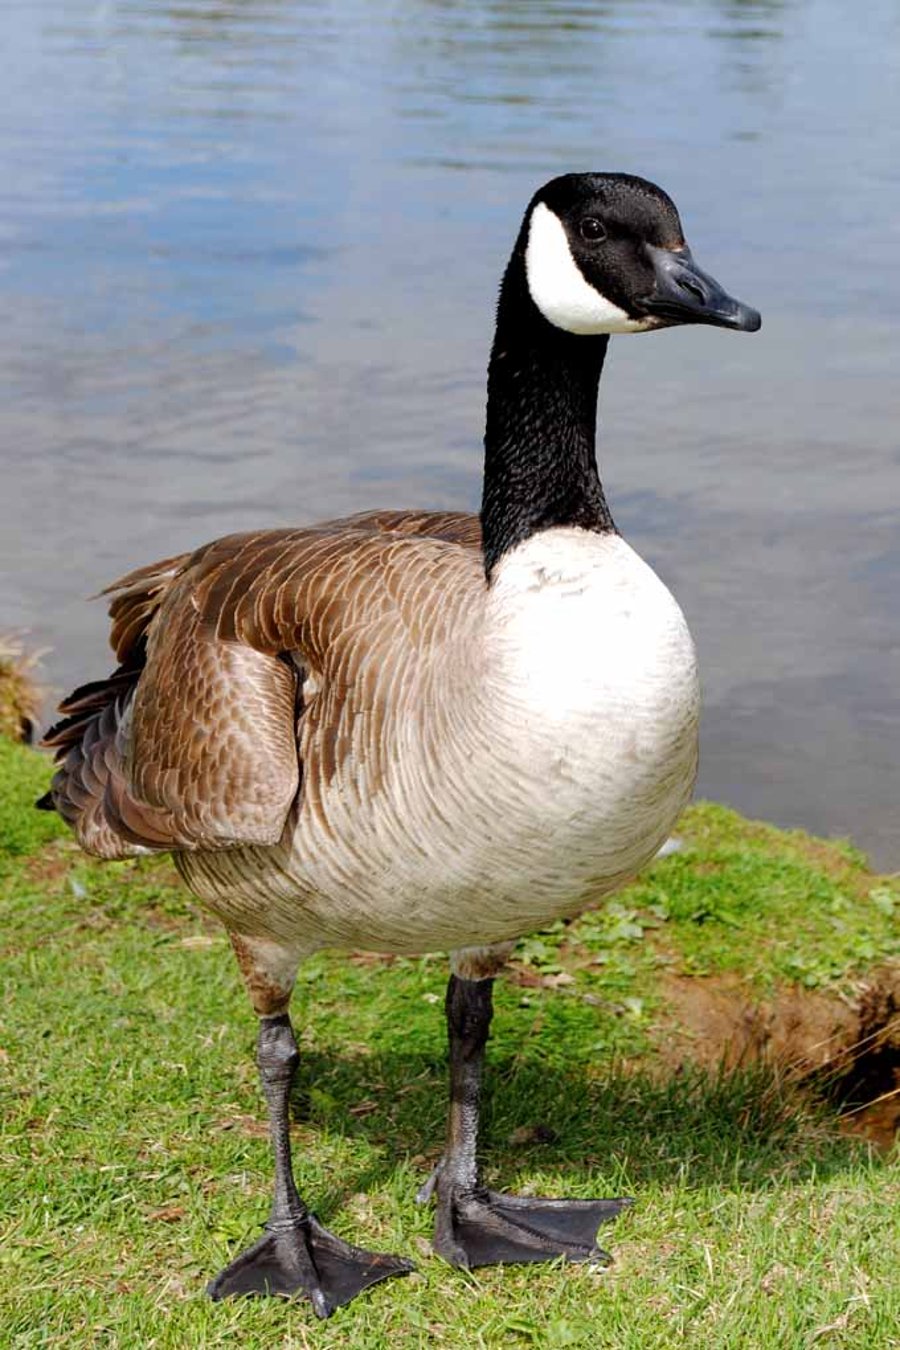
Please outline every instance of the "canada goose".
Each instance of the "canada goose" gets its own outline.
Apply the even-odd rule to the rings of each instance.
[[[168,849],[188,887],[225,923],[259,1023],[258,1061],[271,1124],[276,1192],[265,1234],[212,1281],[210,1295],[303,1293],[322,1317],[372,1283],[412,1269],[408,1260],[353,1248],[323,1229],[296,1191],[289,1154],[289,1093],[299,1058],[287,1008],[300,959],[324,946],[402,953],[451,950],[447,1000],[451,1089],[446,1151],[420,1196],[437,1200],[435,1249],[454,1265],[602,1257],[595,1232],[628,1202],[550,1200],[500,1195],[481,1186],[476,1159],[479,1095],[494,978],[519,935],[595,904],[633,875],[659,848],[690,795],[697,763],[698,691],[694,649],[681,611],[667,589],[615,531],[594,458],[597,392],[609,336],[695,322],[754,332],[760,315],[730,297],[692,261],[673,201],[647,180],[620,174],[568,174],[545,184],[530,202],[503,279],[489,369],[482,513],[373,512],[308,527],[233,535],[130,574],[109,588],[116,673],[71,694],[46,739],[60,763],[45,803],[67,819],[85,850],[106,859]]]

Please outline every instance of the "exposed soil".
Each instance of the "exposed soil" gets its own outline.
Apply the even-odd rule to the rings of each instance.
[[[0,734],[12,740],[30,744],[34,738],[34,728],[44,695],[34,676],[39,656],[27,653],[17,635],[0,635]]]
[[[900,1129],[900,964],[888,964],[873,971],[846,997],[795,987],[780,991],[764,1002],[752,996],[737,977],[705,977],[667,976],[661,989],[668,1007],[654,1037],[668,1067],[691,1062],[713,1068],[765,1060],[838,1105],[846,1131],[864,1136],[882,1150],[891,1147]]]

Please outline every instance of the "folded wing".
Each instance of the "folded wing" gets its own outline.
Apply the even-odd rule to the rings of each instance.
[[[340,755],[340,727],[353,725],[355,697],[363,710],[376,663],[389,660],[401,634],[406,655],[439,639],[451,613],[482,585],[478,518],[460,513],[373,512],[303,530],[278,530],[230,536],[198,550],[131,573],[110,587],[111,643],[120,664],[109,678],[78,688],[59,708],[65,717],[44,738],[60,764],[44,805],[55,808],[73,827],[83,848],[99,857],[118,858],[149,850],[196,850],[278,843],[303,782],[298,733],[312,687],[317,691],[319,713],[334,720],[335,735],[317,738],[331,756]]]

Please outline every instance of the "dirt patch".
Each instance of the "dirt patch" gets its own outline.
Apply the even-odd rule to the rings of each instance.
[[[0,635],[0,735],[12,740],[30,744],[34,738],[35,721],[39,713],[44,693],[36,678],[36,669],[41,653],[28,654],[18,635]]]
[[[900,1129],[900,963],[879,968],[858,983],[850,997],[790,987],[763,1001],[752,995],[737,977],[665,977],[661,990],[667,1007],[654,1036],[668,1067],[692,1062],[712,1069],[762,1061],[773,1064],[838,1105],[847,1132],[864,1136],[881,1148],[890,1147]]]
[[[40,852],[26,859],[25,869],[29,882],[55,891],[72,870],[73,856],[78,856],[77,846],[67,840],[58,840],[44,846]]]

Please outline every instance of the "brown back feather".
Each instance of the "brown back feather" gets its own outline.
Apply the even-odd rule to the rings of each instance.
[[[433,636],[443,606],[423,602],[436,584],[479,578],[471,564],[481,542],[479,519],[467,513],[369,512],[302,530],[280,530],[230,536],[199,549],[131,572],[110,587],[111,644],[120,664],[108,678],[81,686],[59,706],[65,716],[43,738],[59,764],[49,796],[87,851],[108,859],[148,849],[204,849],[275,843],[280,837],[301,781],[296,719],[302,711],[302,670],[313,669],[330,683],[326,702],[335,721],[332,754],[341,755],[340,708],[355,679],[365,679],[358,638],[363,629],[372,650],[399,623],[414,645]]]

